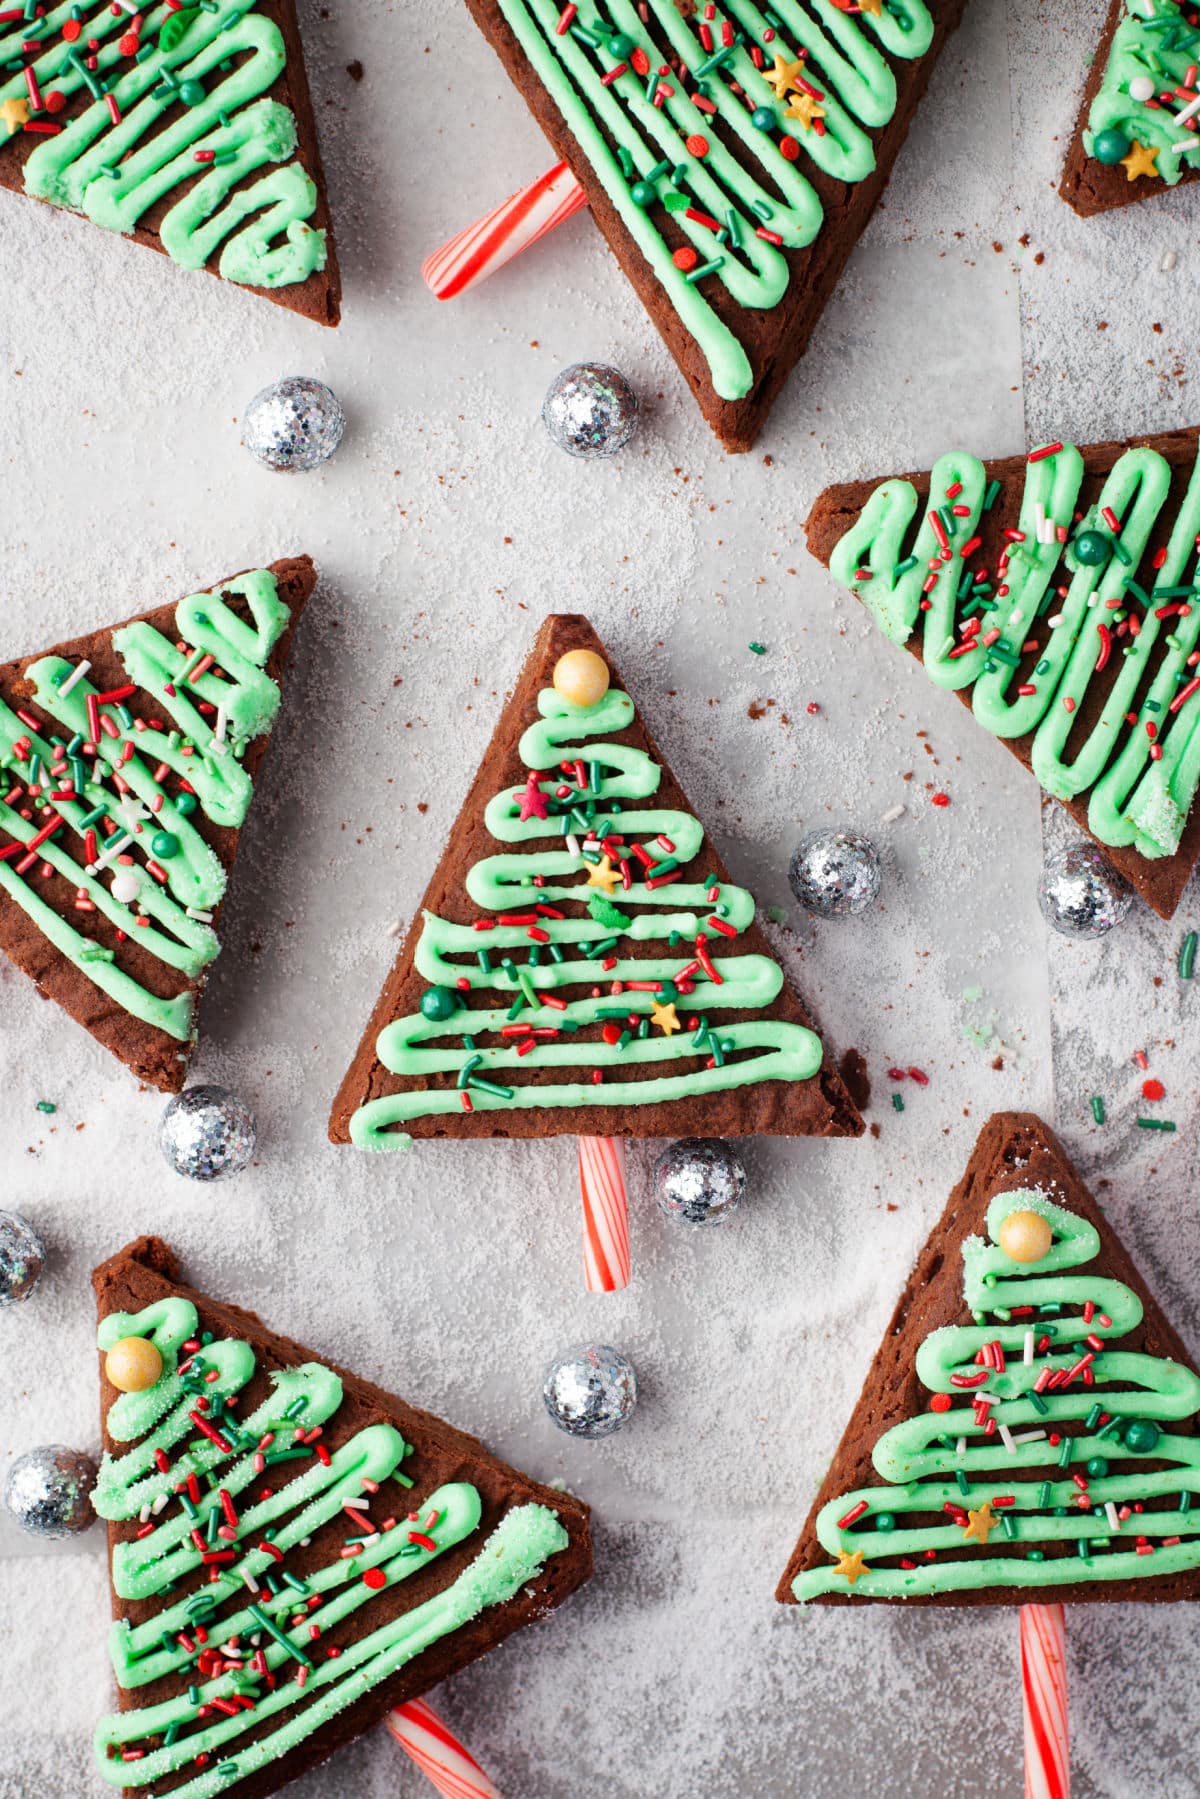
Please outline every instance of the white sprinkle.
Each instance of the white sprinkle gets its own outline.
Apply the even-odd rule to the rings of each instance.
[[[573,858],[579,858],[581,853],[579,841],[573,834],[567,834],[565,840],[568,851]]]
[[[1007,624],[1011,626],[1021,623],[1024,615],[1020,609],[1015,609],[1008,615]]]
[[[131,833],[118,837],[116,841],[110,843],[102,855],[93,863],[88,866],[87,873],[93,874],[106,867],[112,862],[134,841]]]
[[[966,1438],[961,1436],[957,1439],[956,1448],[956,1453],[960,1458],[966,1453]]]
[[[1174,116],[1174,123],[1178,125],[1186,124],[1191,119],[1200,111],[1200,98],[1199,96]]]
[[[999,1434],[1007,1452],[1011,1455],[1016,1453],[1016,1444],[1010,1429],[1005,1425],[1001,1423],[998,1427]]]
[[[151,1515],[149,1503],[145,1503],[140,1509],[138,1515],[139,1523],[143,1524],[149,1521]]]
[[[91,668],[89,659],[82,659],[64,680],[57,690],[59,697],[66,696]]]
[[[1044,1440],[1047,1434],[1045,1430],[1040,1429],[1014,1435],[1014,1442],[1019,1445]]]
[[[1099,600],[1099,590],[1095,589],[1090,595],[1087,602],[1088,608],[1095,608]]]
[[[1178,261],[1177,253],[1173,250],[1167,250],[1163,256],[1160,265],[1161,272],[1171,272],[1176,268]]]
[[[1034,1332],[1030,1329],[1025,1332],[1023,1354],[1023,1360],[1026,1365],[1031,1365],[1034,1360],[1035,1339]]]
[[[211,911],[189,907],[185,909],[187,917],[200,922],[211,923],[214,915]]]
[[[1105,1504],[1105,1510],[1109,1525],[1111,1530],[1115,1533],[1119,1532],[1120,1528],[1120,1522],[1114,1502],[1110,1501]]]
[[[1050,616],[1047,620],[1047,624],[1050,629],[1056,629],[1063,621],[1064,616],[1061,612]]]
[[[403,929],[403,921],[397,919],[390,922],[385,928],[385,934],[394,938],[399,936]]]
[[[160,1513],[169,1504],[170,1494],[161,1494],[153,1503],[150,1510],[156,1515]]]
[[[227,725],[226,707],[222,703],[218,708],[215,726],[215,738],[217,742],[224,743],[226,739]]]
[[[906,813],[906,806],[902,803],[897,803],[886,811],[881,817],[881,823],[888,824],[895,822]]]
[[[250,1591],[257,1594],[260,1590],[259,1584],[254,1576],[248,1568],[243,1568],[241,1572],[241,1577],[244,1583]]]

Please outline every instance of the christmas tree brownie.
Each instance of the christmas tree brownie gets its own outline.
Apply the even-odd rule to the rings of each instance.
[[[990,1119],[900,1298],[863,1391],[777,1592],[781,1602],[967,1604],[1200,1597],[1200,1375],[1053,1133],[1032,1114],[1002,1114]]]
[[[985,463],[967,453],[949,452],[929,472],[890,480],[846,483],[820,494],[807,523],[809,548],[862,602],[886,636],[913,651],[936,686],[953,690],[1059,801],[1162,917],[1173,915],[1200,851],[1200,812],[1193,805],[1200,773],[1200,604],[1198,431],[1194,429],[1082,448],[1054,442],[1021,457]]]
[[[282,678],[297,624],[317,580],[311,560],[300,556],[236,576],[213,589],[31,657],[0,665],[0,950],[142,1080],[167,1092],[181,1090],[196,1038],[196,1002],[219,949],[218,926],[227,882],[280,702]]]
[[[114,1622],[109,1643],[121,1708],[96,1727],[96,1756],[102,1779],[128,1796],[263,1799],[384,1718],[391,1708],[424,1691],[555,1606],[589,1576],[591,1563],[587,1507],[504,1466],[477,1441],[267,1328],[254,1313],[209,1299],[181,1283],[175,1257],[163,1241],[143,1237],[96,1269],[105,1451],[92,1502],[108,1526]]]
[[[1111,0],[1107,21],[1091,69],[1063,175],[1061,194],[1084,217],[1110,210],[1200,176],[1200,91],[1196,78],[1200,57],[1200,16],[1194,6],[1174,0]]]
[[[784,1135],[857,1135],[863,1122],[756,923],[753,896],[732,882],[634,707],[593,628],[580,616],[557,615],[545,621],[333,1107],[330,1138],[377,1150],[406,1147],[412,1137]]]
[[[884,188],[947,36],[959,22],[966,0],[873,0],[851,7],[838,0],[779,0],[773,7],[750,0],[591,0],[578,6],[554,0],[466,0],[559,156],[568,160],[587,194],[594,217],[723,443],[731,450],[749,449],[808,340]]]
[[[208,269],[327,326],[339,323],[340,284],[294,0],[204,0],[137,7],[107,0],[46,0],[0,10],[0,185],[74,211],[166,254],[185,269]]]

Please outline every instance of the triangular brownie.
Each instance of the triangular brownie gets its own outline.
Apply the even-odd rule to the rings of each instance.
[[[1194,5],[1162,0],[1151,6],[1124,0],[1110,0],[1108,17],[1089,74],[1060,189],[1063,198],[1084,217],[1104,212],[1200,177],[1200,135],[1196,127],[1196,69],[1200,61],[1200,19]]]
[[[327,326],[338,324],[341,288],[294,0],[214,0],[147,11],[103,0],[80,4],[23,5],[0,13],[0,185],[78,212],[193,269],[205,268]]]
[[[0,950],[145,1082],[168,1092],[181,1090],[196,1038],[196,1002],[220,946],[217,933],[227,882],[277,711],[296,626],[316,582],[316,570],[306,556],[236,575],[213,589],[0,668]]]
[[[966,1169],[903,1291],[859,1400],[778,1590],[781,1602],[970,1604],[1200,1597],[1200,1375],[1053,1133],[1032,1114],[1000,1114],[985,1125]]]
[[[1194,429],[1083,447],[1053,442],[1022,457],[986,462],[951,451],[928,473],[830,487],[818,497],[806,526],[810,550],[862,601],[886,636],[910,649],[939,687],[953,689],[1093,838],[1160,916],[1173,915],[1200,852],[1200,810],[1192,806],[1200,776],[1200,608],[1198,431]]]
[[[559,157],[568,160],[588,196],[595,220],[659,330],[714,430],[729,450],[748,450],[808,340],[882,192],[943,46],[962,16],[965,0],[876,0],[852,7],[837,0],[791,0],[775,14],[768,9],[696,0],[646,0],[641,6],[598,0],[584,9],[532,0],[466,0]]]
[[[370,1149],[407,1147],[410,1137],[536,1137],[565,1133],[601,1136],[857,1135],[863,1122],[755,921],[754,897],[733,883],[639,716],[594,628],[579,615],[551,615],[539,633],[334,1104],[329,1136]],[[559,660],[572,652],[596,672],[600,698],[578,705],[555,690]]]
[[[181,1283],[175,1256],[162,1240],[143,1237],[97,1268],[104,1451],[93,1503],[108,1525],[114,1623],[109,1640],[121,1708],[98,1725],[95,1750],[102,1778],[128,1793],[196,1799],[216,1792],[263,1799],[421,1693],[555,1606],[590,1575],[591,1561],[587,1506],[505,1467],[477,1441],[267,1328],[253,1312],[209,1299]]]

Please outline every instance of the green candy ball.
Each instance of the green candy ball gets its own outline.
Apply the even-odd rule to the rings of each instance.
[[[186,792],[182,792],[177,795],[174,803],[177,811],[181,816],[188,817],[196,811],[198,803],[197,795]]]
[[[1151,1420],[1134,1420],[1126,1425],[1122,1433],[1122,1440],[1126,1448],[1138,1454],[1150,1454],[1158,1444],[1161,1434],[1159,1427]]]
[[[637,181],[631,188],[631,197],[637,206],[644,209],[654,204],[658,196],[654,184],[647,181]]]
[[[162,830],[155,833],[151,840],[151,849],[156,858],[163,860],[169,860],[178,854],[179,848],[179,839],[173,832]]]
[[[1086,1465],[1086,1471],[1089,1478],[1100,1479],[1107,1475],[1109,1471],[1109,1462],[1103,1457],[1098,1456],[1089,1459]]]
[[[656,997],[658,1004],[665,1006],[678,1000],[680,996],[678,986],[672,980],[665,980],[660,983],[660,990]]]
[[[459,1008],[459,999],[453,990],[443,986],[435,986],[426,990],[420,1000],[420,1009],[423,1016],[432,1021],[445,1021],[452,1017]]]
[[[884,1512],[877,1515],[873,1521],[875,1530],[886,1533],[893,1531],[896,1525],[896,1520],[893,1514]]]
[[[202,104],[207,97],[205,88],[201,82],[196,80],[186,80],[179,86],[179,99],[186,106],[193,107]]]
[[[1131,150],[1131,140],[1117,128],[1108,128],[1096,133],[1093,142],[1093,157],[1104,165],[1117,165]]]
[[[770,132],[777,128],[778,120],[775,110],[769,106],[762,106],[755,109],[751,116],[751,122],[759,131]]]
[[[1094,530],[1085,530],[1078,533],[1073,542],[1073,547],[1077,560],[1085,566],[1094,567],[1103,564],[1108,558],[1111,552],[1111,541],[1104,533]]]
[[[635,47],[634,40],[624,33],[614,33],[609,37],[608,46],[611,55],[618,60],[625,60],[631,55]]]

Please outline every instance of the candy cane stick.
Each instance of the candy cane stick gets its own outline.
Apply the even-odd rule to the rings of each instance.
[[[588,205],[587,196],[567,164],[563,161],[476,222],[462,231],[429,256],[422,266],[423,279],[438,299],[448,300],[489,277],[543,236]]]
[[[1024,1710],[1025,1799],[1070,1799],[1069,1737],[1065,1648],[1064,1608],[1061,1604],[1023,1604],[1020,1609],[1021,1649]]]
[[[624,1140],[581,1136],[578,1140],[581,1197],[583,1209],[583,1247],[586,1287],[589,1292],[611,1292],[627,1287],[630,1277],[630,1258]]]
[[[438,1791],[449,1799],[501,1799],[498,1789],[432,1708],[424,1700],[413,1700],[396,1707],[386,1718],[387,1729]]]

